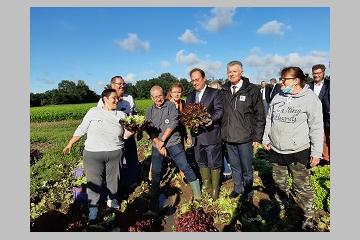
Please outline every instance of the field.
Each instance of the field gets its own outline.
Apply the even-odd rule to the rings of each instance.
[[[30,122],[48,122],[53,121],[70,120],[68,119],[77,120],[82,119],[88,110],[92,107],[96,106],[98,103],[89,103],[85,104],[80,104],[58,105],[46,106],[38,107],[34,107],[30,108]],[[135,103],[138,109],[139,114],[144,115],[147,108],[152,104],[151,100],[136,100]]]
[[[30,201],[31,208],[30,219],[31,224],[42,222],[47,214],[56,213],[66,219],[66,226],[61,227],[59,216],[53,220],[59,228],[58,231],[85,231],[86,207],[74,204],[72,188],[83,184],[83,179],[74,179],[74,172],[82,163],[82,154],[84,139],[75,144],[70,155],[63,155],[62,150],[70,138],[88,109],[96,104],[88,104],[41,107],[30,109],[31,120],[30,127],[31,158]],[[254,208],[256,212],[255,216],[245,218],[245,211],[239,203],[227,197],[232,185],[231,181],[222,184],[220,200],[214,201],[208,198],[204,198],[201,203],[191,203],[191,190],[188,184],[183,182],[176,168],[170,164],[162,182],[164,211],[160,218],[150,224],[152,228],[143,231],[176,231],[174,219],[202,206],[206,214],[210,215],[214,220],[214,224],[219,231],[298,231],[295,222],[296,210],[292,209],[283,212],[275,210],[269,198],[269,193],[272,188],[270,183],[271,171],[271,166],[266,160],[266,153],[260,147],[254,154]],[[109,212],[105,209],[102,216],[104,221],[97,228],[86,231],[132,231],[137,222],[148,201],[148,184],[147,173],[149,165],[149,143],[145,135],[143,139],[137,142],[138,146],[138,154],[143,170],[141,182],[134,192],[123,199],[121,211]],[[318,219],[316,231],[330,231],[330,166],[320,166],[314,168],[311,180],[315,191],[315,197],[314,204],[317,210]],[[150,100],[135,101],[140,114],[144,114],[146,108],[152,104]],[[187,147],[188,160],[192,158],[191,149]],[[51,218],[45,221],[52,222]]]

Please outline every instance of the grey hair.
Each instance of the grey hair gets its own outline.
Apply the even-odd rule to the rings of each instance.
[[[241,62],[236,60],[234,61],[232,61],[227,64],[227,68],[234,65],[238,65],[242,68],[240,69],[243,69],[243,66]]]
[[[152,93],[157,90],[161,91],[163,94],[163,90],[162,87],[161,87],[158,85],[154,85],[150,90],[150,94],[152,97]]]

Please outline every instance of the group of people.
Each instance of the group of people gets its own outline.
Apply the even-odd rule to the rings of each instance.
[[[310,183],[310,167],[317,165],[321,159],[329,162],[330,110],[330,93],[329,81],[325,79],[325,66],[321,64],[313,66],[314,83],[307,84],[305,75],[299,67],[286,67],[281,70],[279,84],[273,78],[270,91],[260,88],[243,75],[243,64],[239,61],[232,61],[227,64],[227,74],[228,80],[224,85],[214,84],[208,86],[204,70],[195,67],[189,73],[194,90],[186,96],[186,103],[181,98],[183,90],[181,85],[175,84],[171,87],[166,98],[162,88],[156,85],[151,88],[150,95],[154,104],[146,111],[146,118],[152,122],[146,129],[152,144],[151,169],[151,185],[150,190],[151,202],[149,212],[157,215],[159,209],[160,182],[164,157],[169,157],[178,167],[191,187],[194,199],[201,199],[206,191],[215,201],[219,196],[222,171],[230,165],[233,187],[229,197],[234,198],[240,196],[245,205],[253,202],[253,149],[262,143],[265,150],[269,152],[269,160],[272,164],[274,184],[288,198],[290,197],[287,183],[289,174],[293,177],[294,195],[295,200],[304,212],[304,227],[311,223],[314,212],[313,205],[313,193]],[[74,142],[87,132],[84,153],[84,163],[88,184],[87,190],[90,202],[89,219],[93,221],[96,217],[101,181],[101,174],[105,167],[107,187],[110,191],[108,203],[109,207],[119,207],[115,197],[120,173],[118,166],[122,164],[123,159],[130,163],[136,157],[127,152],[134,152],[136,145],[133,133],[125,129],[119,124],[119,120],[129,114],[137,114],[132,97],[124,94],[124,81],[119,75],[111,80],[112,89],[104,90],[97,107],[91,108],[75,132],[73,137],[65,148],[63,153],[69,153]],[[180,121],[180,113],[189,103],[199,103],[205,106],[211,117],[211,122],[203,130],[196,133],[190,131],[190,137]],[[191,143],[201,179],[198,179],[194,169],[186,159],[184,143]],[[281,206],[287,200],[275,193],[275,198]]]

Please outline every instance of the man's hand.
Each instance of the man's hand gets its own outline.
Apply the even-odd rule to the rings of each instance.
[[[320,160],[320,158],[312,157],[311,156],[310,162],[310,166],[313,167],[319,164]]]
[[[162,147],[159,151],[161,155],[166,157],[167,156],[167,152],[165,147]]]
[[[265,144],[263,145],[265,150],[268,151],[272,148],[271,147],[270,144]]]
[[[208,123],[205,124],[206,128],[207,127],[211,126],[213,122],[211,118]]]
[[[164,146],[164,142],[159,138],[154,138],[154,142],[158,150],[159,150]]]

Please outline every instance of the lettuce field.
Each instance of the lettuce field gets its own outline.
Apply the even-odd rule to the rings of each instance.
[[[191,188],[182,178],[177,168],[169,161],[162,182],[162,212],[157,218],[145,216],[149,199],[149,184],[148,173],[150,164],[151,146],[146,134],[141,140],[137,141],[138,153],[142,173],[140,181],[135,191],[121,198],[121,210],[101,209],[100,213],[101,219],[98,225],[91,227],[87,226],[87,206],[74,201],[73,188],[79,186],[86,182],[86,178],[77,179],[74,174],[82,165],[83,138],[75,145],[69,155],[64,155],[62,151],[86,112],[97,103],[83,104],[38,107],[30,108],[30,231],[123,231],[127,232],[140,231],[251,231],[299,231],[296,209],[278,210],[269,197],[273,187],[271,183],[271,165],[266,160],[267,154],[261,147],[254,151],[254,182],[253,187],[254,191],[253,212],[249,213],[249,207],[245,207],[237,200],[228,198],[232,188],[232,180],[223,182],[219,199],[214,201],[206,195],[200,202],[191,202]],[[312,231],[330,231],[330,165],[325,165],[312,168],[311,182],[315,193],[314,205],[317,210],[315,227]],[[152,104],[150,100],[135,101],[139,114],[144,115],[147,108]],[[193,161],[193,155],[191,146],[186,146],[188,161]],[[196,217],[200,220],[195,224],[189,226],[187,219]]]

